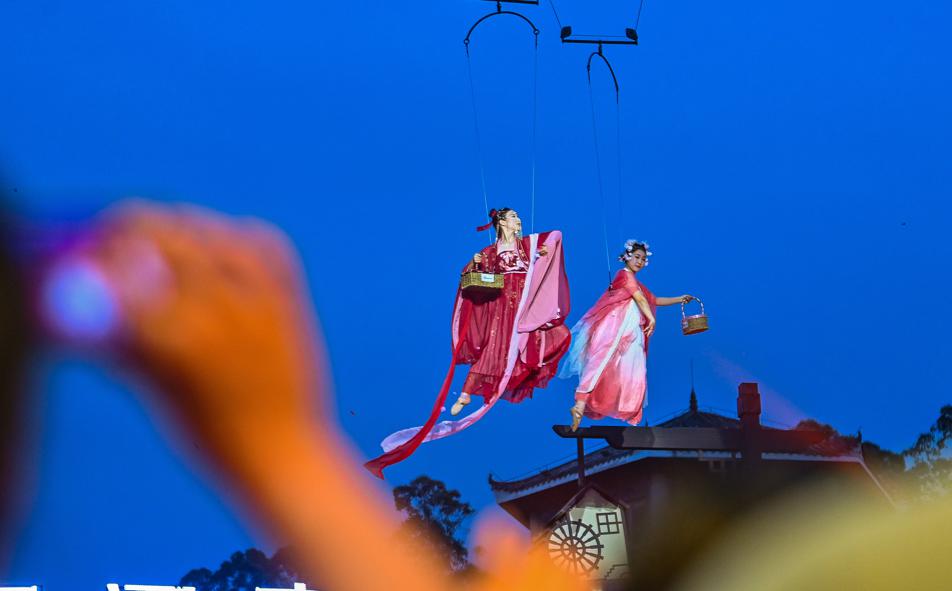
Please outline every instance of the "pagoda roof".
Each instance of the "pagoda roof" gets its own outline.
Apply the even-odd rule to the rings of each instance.
[[[701,453],[705,457],[715,459],[731,459],[735,454],[728,452],[669,451],[655,450],[617,449],[607,445],[584,455],[585,475],[590,475],[647,458],[697,458]],[[528,477],[509,481],[497,480],[490,474],[489,485],[500,503],[555,486],[577,477],[578,463],[576,458],[558,465],[543,469]],[[840,461],[863,462],[859,438],[833,435],[795,454],[785,453],[763,453],[763,460],[824,461]],[[702,428],[741,429],[741,423],[739,419],[697,409],[696,401],[692,400],[691,407],[686,411],[654,427],[657,428]],[[763,430],[780,430],[772,427],[762,426]]]

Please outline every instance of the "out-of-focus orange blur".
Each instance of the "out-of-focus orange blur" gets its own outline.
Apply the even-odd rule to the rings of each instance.
[[[236,491],[254,517],[294,549],[301,572],[331,589],[362,591],[390,589],[434,590],[454,587],[433,558],[420,549],[394,543],[395,519],[326,411],[330,396],[321,341],[309,306],[295,252],[279,231],[255,220],[234,220],[213,212],[189,207],[134,203],[115,208],[106,218],[101,239],[91,256],[105,270],[115,288],[124,320],[121,338],[127,360],[157,386],[154,401],[170,409],[179,429],[198,442],[231,491]],[[584,589],[586,584],[562,574],[538,551],[530,552],[507,535],[488,532],[484,543],[494,557],[490,574],[471,583],[486,589]],[[142,290],[139,261],[148,252],[157,252],[165,268],[149,289]]]
[[[741,525],[688,572],[677,587],[678,591],[727,591],[862,590],[866,591],[909,590],[941,590],[950,588],[948,557],[952,555],[952,500],[947,499],[886,511],[877,503],[844,497],[839,493],[821,487],[796,494],[759,512]]]
[[[123,360],[155,386],[146,398],[164,411],[154,415],[167,420],[168,430],[198,443],[229,497],[236,497],[248,515],[294,549],[300,572],[326,589],[362,591],[402,589],[422,591],[447,589],[581,591],[591,586],[555,568],[542,547],[530,548],[519,534],[500,523],[487,525],[478,535],[485,572],[463,582],[449,578],[425,549],[396,544],[394,515],[327,411],[331,396],[320,335],[308,300],[294,249],[279,231],[257,220],[229,218],[217,213],[186,206],[164,206],[140,202],[117,206],[104,217],[99,240],[87,256],[104,270],[115,289],[123,320],[117,344]],[[815,489],[757,513],[686,572],[677,587],[682,590],[948,589],[946,558],[952,554],[952,502],[946,501],[890,512]],[[142,258],[158,258],[161,269],[143,280]],[[5,419],[14,415],[14,396],[3,396]],[[13,384],[4,384],[4,395],[13,392]]]

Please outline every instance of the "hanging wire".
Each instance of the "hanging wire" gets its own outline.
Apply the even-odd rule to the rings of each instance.
[[[621,203],[624,195],[622,177],[622,153],[620,107],[620,101],[616,88],[616,139],[618,162],[618,187],[619,209],[619,220],[622,220],[621,214],[622,208]],[[640,25],[640,21],[646,0],[640,0],[634,28],[637,33]]]
[[[589,66],[588,87],[590,100],[595,159],[598,189],[601,203],[602,215],[603,236],[604,242],[607,272],[610,285],[611,281],[611,271],[610,254],[608,241],[607,216],[601,168],[601,162],[597,126],[597,120]]]
[[[622,136],[621,132],[620,101],[618,94],[616,94],[616,147],[617,155],[616,159],[617,167],[617,195],[618,217],[616,218],[617,244],[621,244],[625,239],[623,228],[623,215],[622,202],[624,194],[623,190],[622,173],[622,146],[621,142]]]
[[[601,157],[599,145],[598,131],[591,72],[592,60],[597,57],[604,63],[611,77],[614,86],[616,102],[616,139],[620,140],[620,89],[617,78],[611,65],[602,53],[602,48],[600,44],[598,50],[590,54],[587,63],[587,78],[591,110],[594,145],[599,194],[602,206],[602,215],[603,235],[605,248],[607,272],[611,284],[611,273],[610,252],[608,243],[607,210],[602,176]],[[620,141],[616,145],[618,149],[617,157],[619,183],[621,179],[621,162]],[[619,184],[619,195],[618,204],[620,221],[621,197],[621,189]]]
[[[530,230],[534,232],[536,171],[536,151],[538,58],[538,44],[539,30],[530,20],[520,13],[502,10],[497,2],[497,11],[486,15],[477,20],[470,28],[464,40],[467,64],[467,70],[473,115],[474,129],[477,146],[477,156],[479,164],[481,184],[484,201],[484,208],[488,218],[489,212],[488,195],[476,97],[475,85],[473,77],[471,56],[469,48],[471,35],[480,24],[495,16],[509,15],[519,18],[531,27],[534,36],[533,59],[532,104],[532,125],[530,155],[531,166],[530,191],[531,208],[530,217]],[[493,244],[494,228],[489,237],[490,244]]]
[[[530,233],[534,233],[536,182],[537,132],[537,97],[538,75],[538,29],[534,33],[533,67],[532,110],[531,155],[531,194]]]
[[[637,13],[635,25],[634,30],[637,31],[640,24],[640,20],[645,2],[645,0],[641,0],[639,6],[638,12]]]
[[[471,56],[469,50],[469,43],[467,39],[465,43],[467,68],[470,90],[477,154],[484,205],[486,217],[489,217],[489,211],[488,196],[480,130],[475,92],[475,87],[472,72]],[[489,243],[493,244],[493,236],[494,228],[491,228],[489,235]]]
[[[562,25],[557,11],[553,0],[548,0],[548,2],[551,8],[556,20],[560,30],[562,29]]]

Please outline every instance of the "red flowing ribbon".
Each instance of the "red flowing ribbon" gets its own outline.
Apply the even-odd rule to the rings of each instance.
[[[465,299],[462,304],[463,308],[457,342],[454,349],[450,366],[427,422],[420,429],[411,439],[397,447],[365,463],[364,467],[379,478],[383,479],[383,469],[407,458],[421,445],[434,426],[443,408],[454,375],[459,353],[466,336],[471,315],[471,303]]]
[[[476,231],[479,232],[484,231],[490,228],[493,224],[495,220],[497,213],[497,209],[491,209],[488,213],[490,218],[490,222],[484,225],[476,227]]]

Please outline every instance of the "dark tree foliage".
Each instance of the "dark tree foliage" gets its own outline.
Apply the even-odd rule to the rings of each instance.
[[[796,430],[817,431],[823,434],[825,438],[823,445],[826,449],[845,453],[853,449],[859,444],[860,440],[859,435],[843,435],[831,426],[811,419],[801,420],[794,428]]]
[[[862,451],[864,460],[868,468],[877,478],[890,495],[897,501],[906,501],[908,494],[906,482],[907,476],[905,459],[901,453],[896,453],[883,448],[872,442],[862,442]]]
[[[952,405],[945,405],[940,410],[939,417],[927,432],[921,434],[913,446],[899,453],[887,450],[872,442],[862,442],[862,450],[865,464],[896,501],[905,502],[927,501],[947,496],[952,488]],[[840,441],[846,444],[854,444],[860,440],[856,437],[840,435],[833,427],[811,420],[803,420],[794,428],[819,431],[826,433],[828,441]]]
[[[914,445],[903,453],[912,462],[907,474],[918,484],[920,494],[924,499],[929,500],[947,496],[952,485],[952,460],[949,443],[952,438],[952,405],[946,405],[941,408],[939,417],[926,433],[921,434]]]
[[[802,430],[819,431],[823,433],[828,437],[839,437],[842,435],[834,428],[827,424],[821,423],[813,419],[803,419],[793,428],[796,430]]]
[[[430,545],[432,550],[444,557],[449,569],[456,571],[465,570],[468,566],[468,552],[464,544],[458,537],[458,530],[474,511],[470,504],[460,501],[460,494],[457,490],[447,489],[443,482],[420,475],[408,484],[396,487],[393,491],[394,502],[397,509],[403,511],[407,518],[400,534],[412,543]]]
[[[302,582],[295,571],[287,564],[286,551],[278,551],[271,559],[258,549],[250,549],[243,552],[236,552],[214,572],[206,568],[195,569],[186,574],[179,582],[179,586],[191,586],[201,591],[254,591],[256,587],[285,588],[290,590],[295,582]]]
[[[834,448],[841,447],[843,452],[853,449],[860,444],[864,460],[867,466],[881,484],[894,499],[900,501],[908,500],[905,459],[902,454],[893,452],[882,448],[875,443],[862,441],[859,435],[854,436],[842,435],[832,426],[810,419],[806,419],[799,422],[794,429],[818,431],[826,436],[825,446]]]

